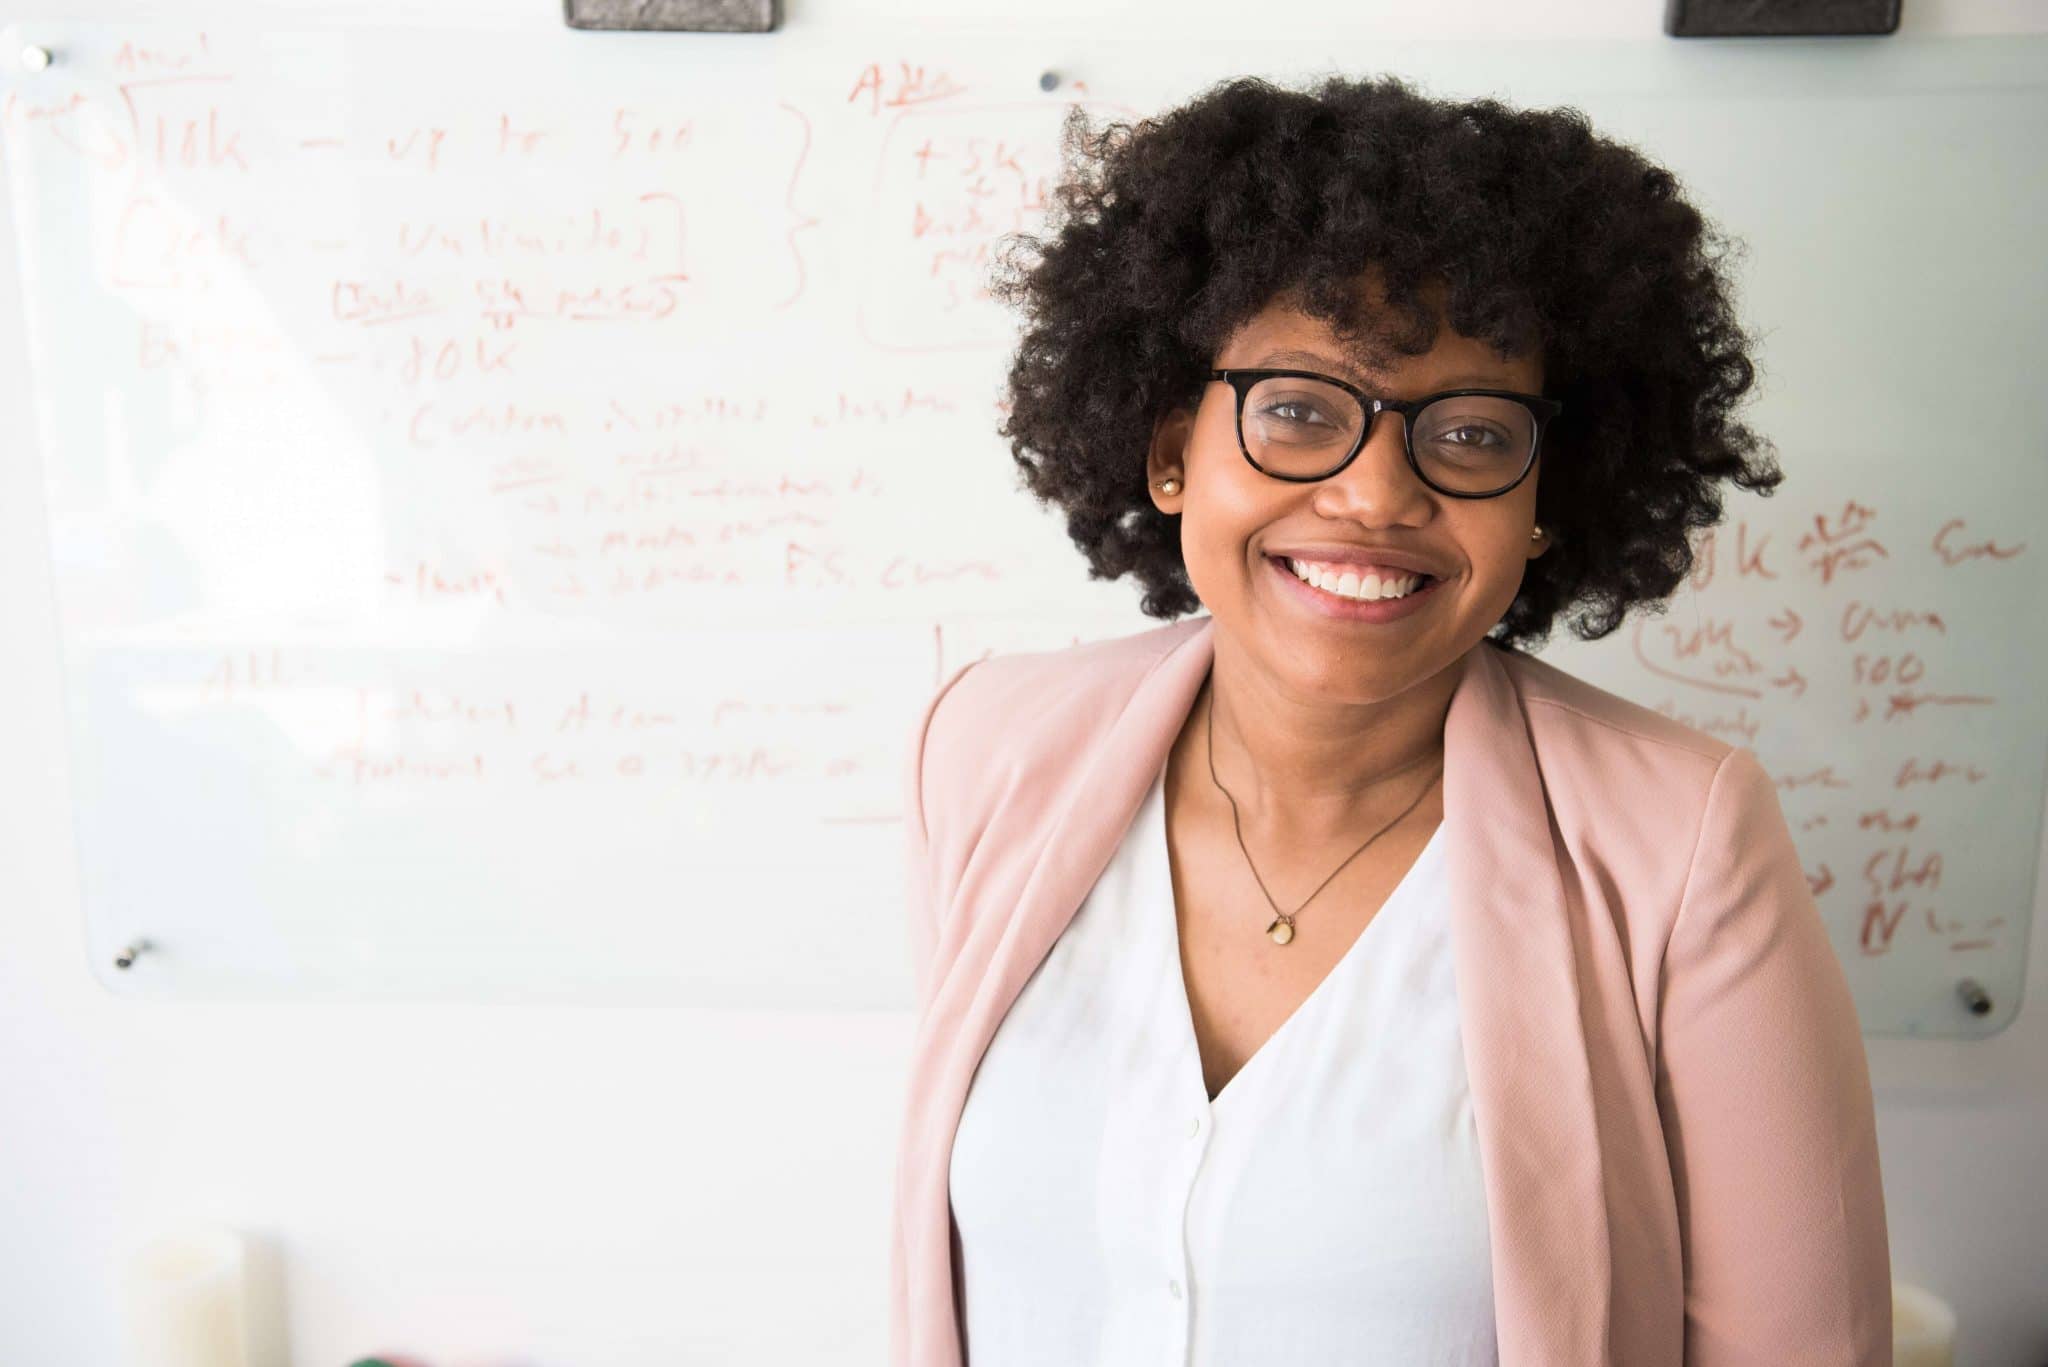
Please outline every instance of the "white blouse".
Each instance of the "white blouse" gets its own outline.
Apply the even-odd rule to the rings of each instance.
[[[1086,900],[1001,1022],[972,1081],[950,1158],[949,1184],[962,1261],[960,1286],[968,1367],[1338,1367],[1496,1367],[1486,1208],[1461,1046],[1439,831],[1338,964],[1212,1101],[1208,1098],[1182,972],[1165,834],[1164,764],[1120,846]],[[1246,952],[1285,953],[1247,926]]]

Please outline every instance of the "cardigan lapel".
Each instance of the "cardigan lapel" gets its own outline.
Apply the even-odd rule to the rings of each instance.
[[[1062,781],[1055,797],[1066,804],[1048,825],[1042,847],[1007,916],[995,909],[967,924],[917,1033],[911,1066],[913,1085],[899,1177],[914,1211],[928,1213],[902,1230],[912,1289],[909,1362],[918,1367],[960,1367],[962,1358],[954,1273],[949,1187],[950,1153],[975,1071],[1006,1013],[1080,907],[1121,842],[1207,675],[1212,652],[1205,613],[1160,656],[1150,657],[1145,673],[1103,738]]]
[[[1580,1001],[1578,968],[1544,787],[1518,693],[1497,647],[1483,643],[1471,650],[1445,723],[1444,835],[1459,1013],[1487,1197],[1499,1352],[1503,1367],[1576,1367],[1609,1361],[1610,1254],[1600,1139]]]
[[[1446,717],[1444,812],[1450,915],[1461,1024],[1488,1207],[1496,1323],[1502,1367],[1583,1367],[1607,1358],[1609,1251],[1594,1101],[1581,1021],[1576,964],[1541,780],[1517,695],[1494,646],[1474,647]],[[1146,670],[1124,710],[1066,789],[1066,799],[984,970],[955,976],[920,1034],[918,1068],[936,1065],[937,1079],[915,1124],[906,1177],[923,1188],[918,1206],[938,1219],[908,1233],[910,1261],[934,1289],[937,1306],[953,1303],[947,1156],[975,1070],[1001,1021],[1106,868],[1187,717],[1213,662],[1213,618],[1203,614]],[[958,1362],[957,1326],[942,1349],[914,1360],[953,1367]]]

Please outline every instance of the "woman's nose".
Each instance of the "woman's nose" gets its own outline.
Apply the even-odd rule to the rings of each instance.
[[[1370,524],[1411,521],[1427,511],[1432,493],[1413,471],[1406,457],[1404,416],[1388,409],[1373,416],[1364,446],[1344,469],[1321,482],[1316,501],[1326,515],[1347,517]]]

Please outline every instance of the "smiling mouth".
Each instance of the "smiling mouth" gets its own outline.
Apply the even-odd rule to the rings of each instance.
[[[1389,623],[1422,613],[1446,579],[1414,572],[1394,578],[1395,596],[1363,597],[1364,589],[1379,594],[1387,587],[1375,575],[1371,581],[1341,573],[1334,585],[1326,573],[1317,573],[1320,584],[1304,579],[1290,564],[1287,557],[1267,555],[1263,558],[1289,585],[1283,592],[1335,619],[1363,623]],[[1343,592],[1348,587],[1357,597]]]
[[[1319,567],[1311,568],[1308,562],[1297,562],[1286,556],[1267,556],[1277,569],[1289,574],[1304,584],[1345,601],[1363,603],[1398,601],[1425,590],[1437,581],[1436,577],[1419,571],[1396,569],[1389,573],[1372,572],[1362,573],[1347,567],[1342,569]]]

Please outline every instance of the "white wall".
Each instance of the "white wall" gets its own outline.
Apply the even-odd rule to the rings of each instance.
[[[72,844],[51,597],[34,464],[18,447],[0,467],[0,1047],[0,1362],[75,1367],[118,1360],[115,1268],[129,1242],[181,1217],[216,1218],[262,1238],[262,1278],[280,1306],[262,1366],[335,1367],[376,1350],[413,1350],[437,1367],[644,1367],[674,1363],[875,1363],[884,1357],[885,1217],[909,1016],[617,1009],[229,1007],[129,1004],[100,990],[86,968]],[[1960,1367],[2043,1367],[2048,1355],[2048,1010],[2034,1003],[1997,1039],[1968,1046],[1871,1040],[1896,1271],[1949,1297],[1964,1321]],[[1663,0],[1439,0],[1431,5],[1328,0],[1326,24],[1387,36],[1656,37]],[[1228,31],[1247,13],[1240,0],[1042,0],[1021,13],[1074,17],[1074,32]],[[403,2],[78,3],[77,17],[180,13],[218,24],[266,16],[403,25]],[[2025,0],[1907,0],[1905,34],[2048,32],[2048,8]],[[790,0],[791,25],[860,25],[932,13],[930,0]],[[545,31],[561,26],[555,0],[440,0],[434,17]],[[983,0],[951,10],[978,23],[1006,24],[1019,7]],[[2048,993],[2048,936],[2034,935],[2030,978]],[[21,307],[12,266],[0,273],[0,316]],[[52,12],[0,0],[0,22]]]

